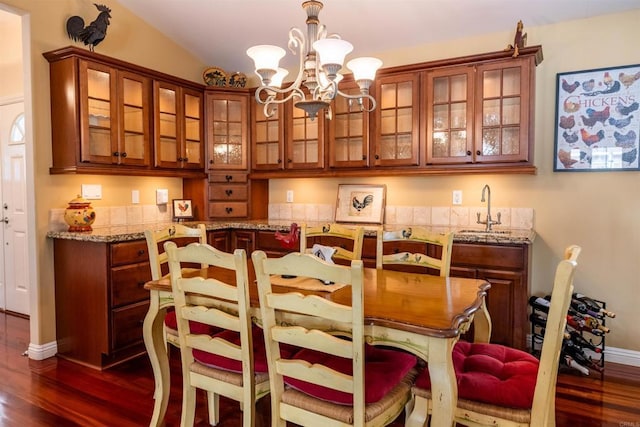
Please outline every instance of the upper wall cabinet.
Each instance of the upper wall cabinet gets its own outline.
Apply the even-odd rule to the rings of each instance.
[[[465,173],[494,173],[533,174],[536,170],[533,161],[534,144],[535,68],[542,60],[542,46],[520,48],[519,57],[512,57],[513,51],[500,51],[401,66],[380,70],[371,91],[378,105],[371,113],[360,113],[357,105],[339,96],[333,101],[331,119],[318,117],[318,130],[306,127],[306,119],[289,103],[271,119],[265,119],[261,105],[255,105],[252,123],[254,127],[252,178],[263,179],[284,177],[414,175]],[[350,75],[339,84],[343,93],[358,94]],[[324,149],[326,162],[321,164]]]
[[[248,170],[249,132],[248,93],[232,93],[207,91],[206,98],[207,152],[208,157],[207,166],[210,171],[221,170]]]
[[[53,163],[50,173],[71,173],[203,177],[202,118],[202,93],[204,86],[75,47],[68,47],[43,54],[50,63],[50,77]],[[176,94],[173,109],[160,104],[160,88],[170,88]],[[173,114],[173,122],[164,122]]]

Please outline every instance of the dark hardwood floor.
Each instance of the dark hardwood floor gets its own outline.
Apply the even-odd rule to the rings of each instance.
[[[147,358],[142,357],[102,372],[55,357],[42,361],[33,361],[23,355],[29,344],[29,320],[0,312],[0,427],[57,426],[99,426],[120,427],[148,425],[152,411],[154,382]],[[557,427],[593,427],[597,426],[640,427],[640,368],[608,363],[605,368],[604,380],[598,376],[586,377],[570,373],[560,373],[558,381],[556,403]],[[173,348],[171,353],[172,375],[172,386],[168,412],[165,420],[167,426],[180,426],[181,389],[179,352]],[[241,425],[239,406],[234,402],[221,398],[221,427],[237,427]],[[196,417],[196,426],[208,426],[205,396],[201,392]],[[260,425],[268,425],[269,413],[268,402],[258,405],[262,414]],[[404,425],[400,418],[391,426],[398,427]]]

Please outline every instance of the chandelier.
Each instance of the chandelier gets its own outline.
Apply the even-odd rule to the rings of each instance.
[[[294,55],[299,54],[299,70],[295,82],[282,90],[280,86],[288,71],[279,67],[279,62],[286,54],[285,50],[277,46],[267,45],[253,46],[247,50],[247,55],[254,60],[256,72],[261,77],[261,86],[256,90],[255,97],[257,102],[263,104],[265,116],[271,117],[275,111],[276,106],[293,99],[295,106],[304,110],[312,121],[321,109],[328,108],[327,116],[331,119],[330,102],[338,95],[348,99],[350,104],[356,100],[361,111],[373,111],[376,106],[375,100],[369,93],[369,88],[373,81],[377,70],[383,64],[378,58],[364,57],[354,59],[346,63],[360,89],[360,94],[354,95],[345,94],[338,89],[338,84],[343,76],[337,72],[342,68],[345,56],[353,50],[352,44],[342,39],[336,34],[327,35],[325,25],[320,25],[318,15],[324,4],[319,1],[312,0],[301,3],[307,15],[306,23],[307,27],[306,36],[299,28],[292,28],[289,32],[288,48]],[[307,89],[308,97],[303,90],[303,85]]]

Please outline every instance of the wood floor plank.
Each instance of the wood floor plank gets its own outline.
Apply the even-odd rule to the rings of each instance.
[[[23,354],[29,343],[29,320],[0,312],[0,427],[136,427],[148,425],[153,408],[154,380],[147,357],[141,357],[104,371],[99,371],[56,357],[41,361],[30,360]],[[586,377],[580,374],[563,371],[559,374],[556,398],[556,418],[558,427],[640,427],[640,368],[607,363],[603,379],[598,375]],[[172,373],[170,399],[165,423],[167,427],[180,426],[181,384],[179,351],[172,348],[170,358]],[[220,427],[241,427],[241,413],[238,403],[221,397]],[[199,392],[195,426],[208,426],[205,394]],[[259,426],[269,426],[269,401],[265,400],[259,403]],[[402,415],[390,427],[403,427]]]

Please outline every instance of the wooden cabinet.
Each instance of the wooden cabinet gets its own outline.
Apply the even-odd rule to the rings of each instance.
[[[529,148],[532,142],[531,125],[533,107],[533,81],[528,74],[534,65],[532,56],[511,59],[432,70],[424,73],[423,96],[426,132],[426,164],[486,163],[525,162],[529,160]]]
[[[257,102],[253,95],[250,101],[251,108],[252,150],[252,170],[275,171],[284,169],[285,114],[283,105],[277,104],[270,107],[272,113],[270,117],[265,114],[264,105]]]
[[[328,130],[329,165],[331,169],[347,168],[361,168],[369,166],[369,113],[361,109],[357,101],[340,96],[336,96],[331,105],[332,113],[332,119],[326,122]],[[350,78],[347,82],[343,81],[340,85],[340,91],[348,95],[360,95],[360,89]]]
[[[155,166],[163,168],[188,169],[203,170],[204,166],[203,99],[202,93],[170,83],[156,80],[154,84]]]
[[[251,257],[252,252],[256,250],[256,246],[255,237],[256,232],[252,230],[244,230],[234,229],[231,233],[231,250],[240,249],[244,249],[246,252],[248,257]]]
[[[206,109],[205,113],[206,123],[207,155],[208,159],[207,164],[209,171],[230,170],[248,170],[249,130],[248,92],[236,93],[206,91]]]
[[[417,166],[419,162],[419,148],[420,144],[419,133],[420,106],[419,95],[419,75],[415,73],[405,73],[385,76],[376,79],[376,90],[378,105],[373,113],[375,117],[374,132],[372,136],[373,152],[374,157],[373,164],[377,166]]]
[[[72,173],[197,177],[203,175],[203,156],[201,122],[201,99],[204,86],[75,47],[68,47],[43,54],[50,64],[50,79],[53,165],[50,169],[51,174]],[[174,108],[164,107],[164,92],[160,93],[161,88],[174,91]]]
[[[142,323],[149,306],[149,293],[143,286],[151,278],[146,241],[142,240],[116,243],[102,243],[85,241],[54,239],[56,326],[58,355],[95,368],[103,369],[145,352],[142,334]]]
[[[208,191],[209,195],[208,210],[208,217],[217,219],[226,218],[247,218],[249,211],[249,189],[248,174],[227,172],[228,173],[213,173],[209,174],[209,178]]]
[[[529,330],[528,315],[529,279],[530,253],[528,245],[503,245],[454,243],[453,247],[451,272],[452,276],[484,279],[491,283],[491,288],[487,295],[487,306],[492,319],[492,327],[491,342],[526,350],[526,336]]]

